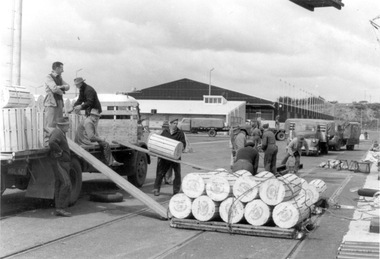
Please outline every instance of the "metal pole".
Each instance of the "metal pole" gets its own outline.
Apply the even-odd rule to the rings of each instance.
[[[214,69],[213,67],[211,70],[210,68],[209,75],[209,95],[211,95],[211,73]]]

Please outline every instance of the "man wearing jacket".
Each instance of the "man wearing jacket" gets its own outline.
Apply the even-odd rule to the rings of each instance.
[[[103,154],[103,163],[109,166],[118,166],[123,164],[118,162],[113,158],[109,143],[105,139],[104,137],[99,136],[97,128],[98,122],[100,118],[101,114],[99,113],[97,109],[91,109],[89,116],[85,118],[83,122],[79,124],[75,138],[76,143],[82,146],[89,146],[99,144],[101,150]]]
[[[63,80],[61,75],[64,71],[63,67],[63,63],[57,61],[52,64],[52,72],[46,77],[45,84],[45,89],[46,95],[44,100],[45,124],[44,126],[46,129],[51,128],[55,128],[58,119],[63,117],[63,109],[64,105],[63,98],[63,94],[70,89],[70,86]]]
[[[173,195],[179,192],[181,187],[181,164],[167,160],[162,158],[158,158],[156,174],[157,174],[156,179],[154,185],[154,189],[153,191],[155,196],[160,196],[160,189],[162,181],[171,166],[173,168],[175,175],[173,183]],[[177,127],[178,123],[178,119],[173,119],[175,120],[170,121],[169,128],[162,131],[161,136],[162,136],[179,141],[183,143],[183,149],[187,148],[186,147],[186,141],[184,133]]]
[[[302,148],[304,145],[306,152],[307,155],[309,151],[309,149],[308,145],[304,138],[304,136],[300,135],[302,136],[297,136],[292,139],[289,143],[286,148],[287,149],[287,153],[283,160],[282,160],[281,164],[284,165],[286,164],[289,157],[294,157],[295,159],[295,166],[294,164],[295,169],[295,173],[297,173],[300,165],[300,159],[302,151]]]
[[[62,216],[67,217],[71,216],[71,213],[66,211],[66,209],[69,205],[70,194],[72,189],[69,173],[70,173],[71,155],[66,136],[66,132],[68,132],[69,128],[69,121],[67,117],[59,118],[56,123],[57,125],[50,135],[49,139],[50,155],[52,159],[52,164],[54,172],[55,178],[55,192],[54,199],[55,197],[56,216]]]
[[[276,144],[276,141],[274,133],[270,130],[269,129],[269,124],[264,124],[263,126],[264,132],[262,138],[262,148],[264,152],[264,164],[265,170],[275,174],[277,173],[276,162],[277,158],[278,148]]]
[[[73,108],[77,114],[81,111],[79,110],[85,110],[85,116],[89,116],[92,109],[97,109],[102,114],[102,110],[100,102],[97,93],[93,87],[85,83],[85,79],[81,78],[83,77],[79,77],[74,79],[74,82],[76,86],[79,90],[79,96],[76,102],[74,103]]]

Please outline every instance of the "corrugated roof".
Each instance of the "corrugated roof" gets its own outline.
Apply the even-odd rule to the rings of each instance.
[[[140,113],[151,113],[151,109],[156,109],[157,113],[164,114],[201,114],[226,115],[231,111],[238,108],[243,105],[245,106],[245,101],[229,101],[225,104],[206,104],[202,101],[196,101],[174,100],[137,100],[140,104]]]
[[[167,100],[203,100],[203,96],[209,94],[209,86],[210,85],[185,78],[182,79],[155,86],[143,89],[138,92],[129,94],[134,97],[139,101],[144,99]],[[248,95],[211,85],[211,95],[219,95],[223,96],[226,100],[231,101],[246,101],[247,105],[269,105],[273,106],[275,104],[271,101]]]

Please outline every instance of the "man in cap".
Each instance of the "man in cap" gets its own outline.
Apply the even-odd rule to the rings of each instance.
[[[299,136],[295,136],[289,143],[286,148],[287,152],[285,158],[283,159],[281,163],[282,165],[286,165],[287,161],[290,157],[294,157],[295,159],[295,173],[297,173],[299,168],[300,162],[300,157],[302,153],[302,147],[304,146],[306,150],[306,154],[308,154],[309,150],[308,144],[307,143],[304,138],[305,137],[301,135]]]
[[[269,125],[270,124],[267,123],[263,124],[263,126],[264,132],[262,138],[262,148],[264,152],[264,164],[265,170],[275,174],[277,173],[276,162],[277,158],[278,148],[276,144],[276,141],[274,133],[270,130],[269,129]]]
[[[162,181],[171,166],[173,168],[175,175],[173,183],[173,195],[179,192],[181,187],[181,167],[179,163],[173,162],[159,157],[157,164],[157,168],[156,172],[157,174],[156,179],[154,185],[154,189],[153,191],[155,196],[160,196],[160,189]],[[161,136],[162,136],[182,142],[184,150],[186,147],[186,141],[184,133],[177,127],[178,123],[178,119],[172,119],[169,124],[169,128],[162,131]]]
[[[231,167],[232,167],[236,160],[236,154],[239,149],[244,148],[247,142],[247,136],[249,136],[251,132],[251,126],[247,124],[242,124],[231,128],[230,135],[230,144],[232,151],[231,163]]]
[[[74,103],[73,108],[77,114],[81,111],[79,110],[85,110],[85,115],[89,117],[90,111],[93,109],[97,109],[101,114],[102,110],[101,105],[99,100],[98,97],[97,93],[93,87],[85,83],[85,79],[81,78],[83,77],[79,77],[74,79],[74,82],[76,86],[79,90],[79,96],[76,102]]]
[[[98,122],[101,115],[97,109],[92,109],[88,117],[84,119],[82,123],[79,124],[75,138],[75,142],[80,145],[85,146],[92,146],[98,143],[103,154],[103,162],[109,166],[118,166],[123,164],[115,161],[112,154],[109,143],[105,139],[104,137],[99,136],[97,129]]]
[[[55,198],[56,216],[63,216],[67,217],[71,216],[71,213],[66,211],[66,209],[69,205],[70,194],[72,189],[69,173],[70,172],[71,156],[70,151],[66,137],[66,132],[68,132],[70,123],[67,117],[63,117],[58,119],[56,123],[56,127],[51,133],[49,139],[50,155],[52,159],[52,164],[55,176]]]
[[[235,172],[239,170],[245,170],[250,171],[252,175],[256,175],[259,163],[259,154],[257,150],[254,147],[255,144],[252,142],[248,142],[245,146],[237,151],[236,157],[236,161],[233,165],[232,167],[232,171]]]
[[[58,119],[63,117],[63,109],[64,105],[63,98],[63,94],[70,89],[70,86],[63,80],[61,75],[64,71],[63,67],[63,63],[57,61],[52,64],[52,72],[46,77],[45,84],[45,89],[46,95],[44,101],[45,124],[44,127],[47,128],[56,128],[56,123]]]

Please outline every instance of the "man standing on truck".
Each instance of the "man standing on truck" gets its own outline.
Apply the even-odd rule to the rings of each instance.
[[[54,194],[55,201],[56,215],[59,216],[70,217],[72,213],[65,211],[69,204],[70,195],[72,186],[71,185],[70,174],[71,156],[70,151],[66,137],[66,133],[69,129],[69,121],[67,117],[63,117],[58,119],[56,123],[57,125],[50,135],[49,142],[50,151],[50,155],[52,159],[52,164],[55,176],[55,196]]]
[[[277,173],[276,164],[278,149],[277,144],[276,146],[276,141],[274,133],[270,130],[269,129],[269,123],[268,125],[267,123],[263,125],[264,131],[262,138],[262,148],[264,152],[264,164],[265,170],[275,174]]]
[[[157,162],[156,179],[154,185],[154,189],[153,191],[155,196],[160,196],[160,189],[162,181],[171,166],[173,169],[175,174],[173,184],[173,195],[179,192],[181,187],[181,167],[180,163],[173,162],[165,159],[159,158]],[[162,136],[179,141],[183,143],[183,149],[187,148],[186,147],[186,142],[184,133],[177,127],[178,123],[178,119],[170,120],[169,129],[164,129],[160,136]]]
[[[61,75],[64,71],[63,67],[63,63],[57,61],[52,64],[52,72],[46,77],[45,84],[45,89],[46,95],[44,101],[45,125],[43,126],[47,129],[56,127],[56,123],[58,119],[63,117],[63,109],[64,105],[63,98],[63,94],[70,89],[70,86],[63,80]]]
[[[76,143],[82,146],[92,146],[98,143],[103,154],[103,161],[106,165],[111,166],[119,166],[123,164],[115,161],[112,154],[109,143],[105,141],[105,138],[98,135],[97,128],[98,122],[101,115],[97,109],[91,109],[89,116],[85,118],[83,122],[79,124],[75,138]]]
[[[85,110],[85,116],[89,116],[92,109],[97,109],[101,114],[102,110],[101,105],[99,100],[98,97],[97,93],[93,87],[85,83],[85,79],[81,78],[83,77],[79,77],[74,79],[74,82],[76,86],[79,90],[79,96],[76,102],[74,103],[73,108],[77,114],[81,111],[79,110]]]

